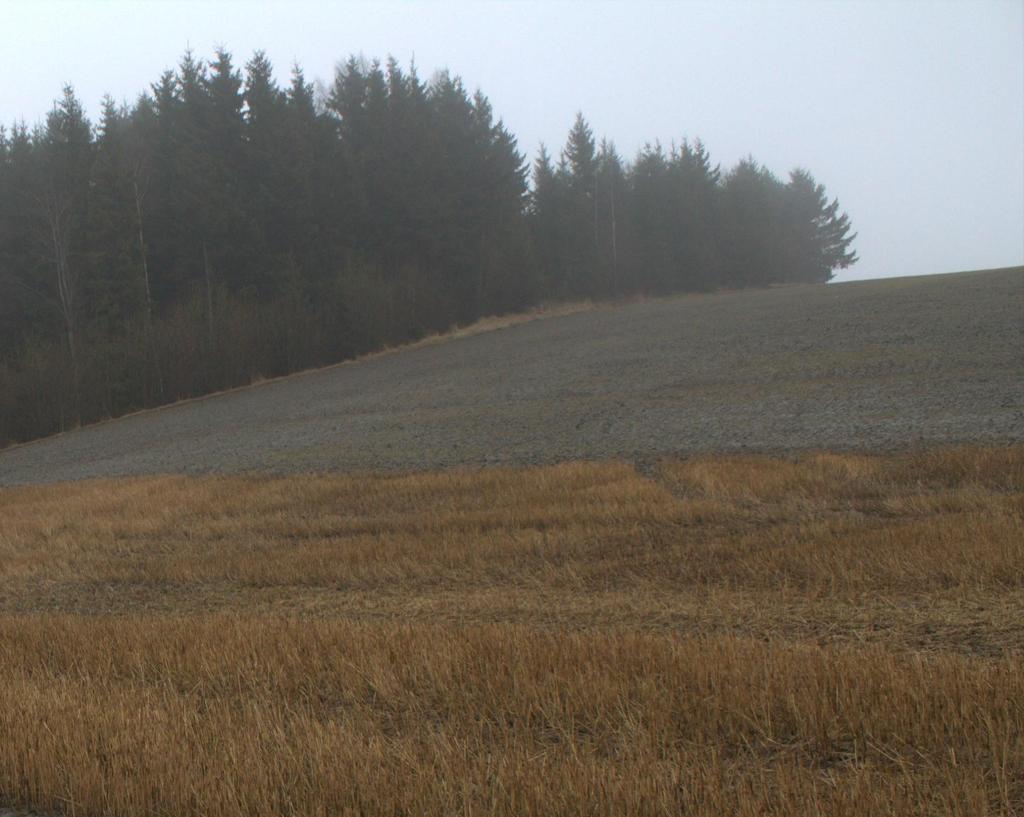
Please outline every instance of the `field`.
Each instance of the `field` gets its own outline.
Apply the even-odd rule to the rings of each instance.
[[[288,378],[128,418],[0,452],[0,485],[167,473],[302,473],[314,471],[422,471],[462,466],[537,465],[584,459],[647,462],[668,456],[714,453],[778,453],[799,450],[893,450],[923,444],[1024,442],[1024,268],[675,297],[560,315]]]
[[[616,460],[412,474],[140,477],[0,489],[0,795],[13,807],[75,816],[332,814],[597,815],[1022,815],[1024,805],[1024,445],[933,447],[887,455],[809,452],[784,456],[714,455],[632,462]]]

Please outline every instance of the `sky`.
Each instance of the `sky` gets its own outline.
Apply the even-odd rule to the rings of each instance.
[[[1024,4],[1021,0],[805,2],[483,2],[314,2],[65,0],[0,0],[0,123],[41,121],[65,83],[71,83],[95,120],[103,94],[131,102],[190,47],[203,58],[223,44],[241,66],[257,48],[268,52],[283,82],[297,60],[309,78],[330,82],[337,63],[353,53],[415,63],[424,79],[443,66],[486,94],[531,160],[542,141],[556,156],[577,111],[582,111],[598,137],[607,136],[628,159],[647,142],[702,138],[724,171],[749,154],[781,177],[797,166],[810,170],[852,219],[860,262],[836,280],[943,272],[1024,264]]]

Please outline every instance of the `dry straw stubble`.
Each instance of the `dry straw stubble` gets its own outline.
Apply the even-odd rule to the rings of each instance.
[[[659,464],[652,479],[619,462],[397,476],[125,480],[0,491],[0,662],[7,680],[0,691],[0,791],[11,803],[79,815],[306,814],[1018,814],[1024,809],[1024,535],[1024,450],[961,448],[887,457],[812,453],[795,459],[707,458]]]

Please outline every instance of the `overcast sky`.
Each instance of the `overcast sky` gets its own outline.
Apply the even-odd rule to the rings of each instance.
[[[929,273],[1024,263],[1024,4],[1018,0],[976,0],[972,2],[628,2],[168,2],[0,0],[0,122],[41,120],[66,81],[72,83],[94,119],[103,93],[131,101],[166,69],[175,66],[187,45],[206,58],[218,43],[227,46],[241,66],[256,48],[267,51],[283,81],[297,59],[310,77],[329,81],[337,61],[353,53],[415,61],[423,78],[445,66],[485,92],[531,159],[542,141],[557,154],[576,111],[582,109],[598,136],[607,135],[628,158],[647,141],[701,137],[724,169],[749,153],[781,176],[797,165],[808,168],[852,216],[861,262],[839,279]]]

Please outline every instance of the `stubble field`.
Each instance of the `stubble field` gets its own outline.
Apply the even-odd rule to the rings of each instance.
[[[786,457],[718,456],[658,460],[641,469],[620,461],[398,475],[148,477],[0,490],[0,796],[11,806],[72,815],[271,815],[385,814],[1010,815],[1024,813],[1024,446],[933,448],[893,455],[809,453]]]

